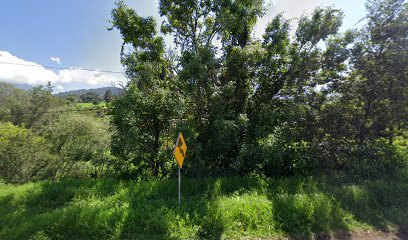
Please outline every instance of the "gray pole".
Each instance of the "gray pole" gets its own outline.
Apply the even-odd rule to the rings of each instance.
[[[180,192],[181,186],[181,177],[180,170],[180,166],[178,166],[178,197],[179,207],[180,209],[181,199],[181,190]]]

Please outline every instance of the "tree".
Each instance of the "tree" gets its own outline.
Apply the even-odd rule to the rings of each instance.
[[[247,54],[252,52],[252,46],[244,50],[240,49],[251,45],[251,34],[258,17],[263,14],[263,1],[248,1],[244,0],[234,1],[217,0],[195,1],[173,1],[161,0],[159,10],[160,14],[167,18],[162,27],[162,33],[174,33],[174,43],[181,49],[177,69],[177,83],[187,104],[186,108],[189,118],[182,124],[191,126],[190,131],[192,138],[187,134],[191,147],[190,156],[197,160],[190,162],[195,166],[190,168],[188,162],[186,169],[195,169],[195,174],[200,174],[205,171],[216,174],[230,168],[231,163],[237,154],[239,144],[243,136],[243,132],[237,129],[235,125],[242,122],[245,117],[245,110],[251,87],[250,81],[251,73],[247,72],[252,66],[246,66],[246,60],[255,55]],[[219,131],[231,134],[233,144],[222,144],[227,137],[216,134]],[[208,154],[209,149],[215,148],[220,150],[218,155]],[[219,49],[214,44],[214,39],[220,39],[223,47]],[[230,111],[227,107],[233,105],[235,111]],[[229,66],[225,67],[225,59],[228,59]],[[228,100],[229,95],[233,97],[233,101]],[[233,66],[236,59],[239,63]],[[216,55],[222,55],[221,59]],[[238,72],[232,72],[238,69]]]
[[[408,67],[408,27],[406,23],[408,22],[408,5],[405,1],[399,0],[385,0],[383,1],[369,1],[367,4],[368,13],[366,18],[368,22],[366,27],[364,27],[360,33],[358,40],[353,50],[352,64],[355,70],[353,74],[351,83],[353,91],[347,95],[356,94],[353,98],[361,106],[362,118],[358,127],[360,141],[382,137],[388,138],[391,145],[395,137],[402,134],[407,129],[408,115],[408,81],[407,77]]]
[[[6,115],[0,116],[0,120],[5,121],[9,121],[16,125],[23,125],[28,128],[32,128],[36,130],[40,129],[42,125],[46,124],[54,118],[56,114],[53,111],[63,106],[64,102],[60,99],[52,95],[52,87],[50,83],[45,86],[39,85],[32,88],[26,92],[15,88],[10,85],[1,83],[5,87],[3,88],[0,84],[0,100],[4,98],[4,105],[0,106],[0,111],[4,111]]]
[[[244,47],[251,43],[251,34],[258,18],[264,14],[264,0],[239,0],[235,1],[225,0],[215,0],[213,3],[213,9],[215,16],[214,22],[216,27],[217,32],[221,38],[223,47],[228,53],[228,48],[232,46],[237,46]]]
[[[108,103],[110,103],[112,100],[113,98],[112,93],[113,92],[109,89],[105,91],[104,97],[104,101]]]
[[[112,27],[120,30],[123,40],[121,55],[121,62],[126,68],[125,73],[130,81],[125,88],[123,94],[112,102],[111,114],[113,115],[112,124],[115,128],[112,145],[112,151],[119,159],[119,163],[116,165],[119,171],[124,171],[128,173],[132,170],[144,176],[166,177],[168,165],[174,161],[170,158],[171,149],[169,145],[172,132],[169,132],[172,121],[177,117],[176,113],[180,113],[178,94],[175,86],[171,69],[172,65],[164,54],[164,46],[163,37],[157,36],[155,20],[150,17],[145,18],[137,15],[135,11],[129,8],[122,2],[118,2],[116,8],[112,10]],[[127,43],[132,49],[129,53],[125,53],[123,47]]]
[[[24,112],[26,101],[27,96],[25,92],[12,86],[11,84],[0,82],[0,102],[2,103],[0,106],[0,121],[5,122],[9,121],[16,125],[21,124],[22,116]]]
[[[211,16],[212,6],[212,0],[206,0],[201,1],[189,0],[185,1],[179,0],[175,1],[167,0],[159,0],[159,12],[161,16],[165,16],[167,20],[162,25],[161,29],[163,33],[174,33],[174,43],[183,51],[196,53],[200,47],[208,46],[211,42],[215,35],[216,25],[214,21],[214,17]]]
[[[109,123],[104,119],[98,118],[88,115],[76,113],[65,113],[60,116],[48,126],[43,129],[44,138],[50,143],[50,147],[51,153],[58,157],[57,166],[54,174],[58,178],[64,178],[71,175],[77,175],[81,176],[90,174],[82,163],[87,162],[100,169],[97,172],[95,169],[96,174],[100,174],[110,163],[110,152],[109,150],[111,138],[109,130]]]
[[[322,66],[325,62],[322,51],[318,45],[336,34],[341,24],[342,14],[337,9],[321,9],[317,8],[310,16],[302,16],[299,22],[295,37],[292,42],[289,37],[290,27],[289,22],[281,15],[277,15],[267,26],[259,54],[259,60],[254,63],[255,70],[251,81],[255,88],[248,102],[248,124],[247,137],[241,149],[240,159],[237,165],[239,169],[262,170],[268,175],[272,176],[302,174],[310,174],[315,168],[313,145],[318,136],[317,124],[321,104],[325,101],[326,93],[316,89],[317,84],[325,85],[331,82],[333,78],[329,77],[322,81]]]
[[[170,165],[169,160],[161,161],[160,157],[169,153],[171,135],[182,129],[190,148],[188,157],[194,160],[187,162],[183,171],[192,176],[238,174],[260,171],[269,176],[302,175],[322,173],[351,173],[367,177],[369,172],[378,173],[390,170],[396,155],[392,150],[394,138],[407,129],[407,115],[406,57],[407,49],[406,4],[398,0],[385,0],[378,2],[369,2],[368,25],[361,31],[338,32],[342,23],[343,13],[335,8],[318,8],[310,15],[303,15],[299,20],[295,34],[292,38],[290,22],[279,13],[267,26],[263,39],[254,39],[252,33],[256,21],[264,12],[263,1],[231,0],[176,1],[160,0],[159,13],[165,19],[161,26],[161,34],[173,34],[176,51],[166,52],[163,39],[158,32],[153,18],[139,16],[120,1],[112,13],[112,27],[120,30],[123,40],[120,60],[126,68],[126,74],[130,81],[125,90],[125,95],[112,103],[113,124],[116,128],[112,149],[115,153],[128,167],[148,175],[166,175],[166,164]],[[214,40],[220,40],[221,46],[216,45]]]
[[[81,101],[86,103],[90,103],[99,104],[101,102],[101,98],[94,92],[86,92],[86,93],[80,96]]]
[[[79,99],[78,98],[76,95],[70,95],[66,97],[66,100],[70,103],[74,103],[78,102]]]

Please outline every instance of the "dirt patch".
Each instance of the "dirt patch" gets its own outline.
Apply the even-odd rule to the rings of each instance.
[[[317,240],[372,240],[408,240],[408,227],[400,227],[398,228],[388,232],[380,231],[367,231],[349,232],[345,232],[347,231],[335,233],[331,235],[319,235],[314,238]]]

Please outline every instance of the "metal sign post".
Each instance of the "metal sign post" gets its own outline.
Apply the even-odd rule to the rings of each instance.
[[[186,156],[187,148],[187,146],[183,137],[182,133],[180,132],[177,139],[174,151],[173,153],[178,163],[178,197],[179,209],[181,205],[181,170],[185,156]]]
[[[178,199],[179,209],[181,205],[181,179],[180,166],[178,166]]]

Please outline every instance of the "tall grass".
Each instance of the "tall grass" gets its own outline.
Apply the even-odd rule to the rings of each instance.
[[[49,182],[31,183],[19,186],[0,184],[0,239],[198,239],[217,239],[249,237],[254,238],[287,236],[292,237],[310,237],[316,234],[327,233],[340,230],[375,229],[386,229],[401,224],[408,225],[408,182],[404,178],[397,180],[393,179],[361,183],[357,185],[346,185],[326,180],[309,178],[293,178],[277,180],[255,177],[249,178],[203,179],[187,179],[182,181],[182,206],[178,209],[177,190],[177,180],[169,180],[142,182],[124,181],[110,179],[68,180],[53,183]]]

